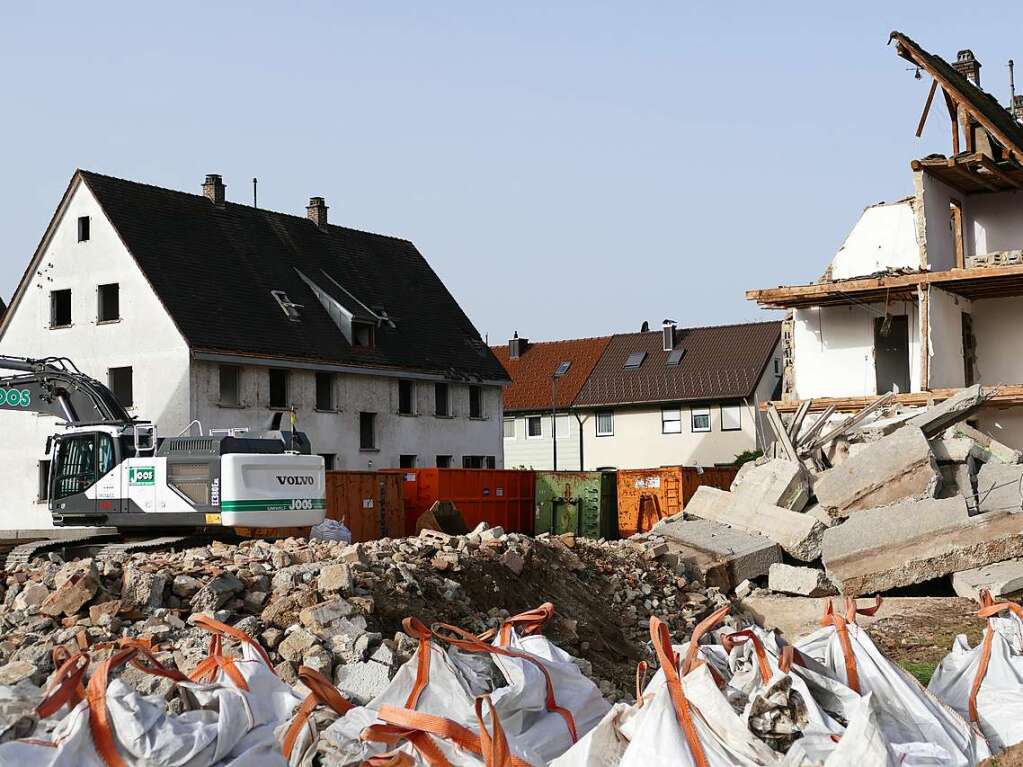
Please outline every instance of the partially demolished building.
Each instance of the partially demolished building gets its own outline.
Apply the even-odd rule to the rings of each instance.
[[[952,64],[930,53],[902,33],[893,32],[890,41],[900,56],[933,79],[916,135],[920,135],[928,114],[946,111],[951,123],[951,154],[934,154],[912,161],[913,194],[904,199],[867,208],[821,278],[810,284],[749,291],[746,296],[764,307],[790,310],[783,331],[785,374],[780,412],[796,412],[801,402],[812,399],[814,410],[856,411],[878,395],[894,390],[900,405],[922,405],[946,399],[959,389],[980,383],[989,395],[974,423],[1016,449],[1023,446],[1023,360],[1017,352],[1016,329],[1023,320],[1023,163],[1023,95],[1006,108],[980,87],[980,63],[970,50],[960,51]]]

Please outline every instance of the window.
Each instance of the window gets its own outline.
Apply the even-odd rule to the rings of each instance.
[[[111,322],[120,319],[119,306],[119,283],[99,285],[97,292],[98,297],[97,316],[98,322]]]
[[[37,501],[44,501],[49,499],[49,474],[51,461],[47,460],[40,460],[38,463],[38,480]]]
[[[711,431],[710,414],[710,408],[693,408],[691,412],[691,428],[692,432],[707,432]]]
[[[53,328],[66,327],[72,325],[71,290],[69,289],[61,290],[51,291],[50,295],[51,303],[51,313],[50,326]]]
[[[399,456],[399,467],[403,469],[410,469],[416,467],[416,455],[408,454],[403,454]]]
[[[325,471],[331,471],[335,469],[335,464],[336,458],[335,454],[320,454],[320,456],[324,461],[324,467]]]
[[[484,468],[485,457],[480,455],[464,455],[462,461],[462,467],[466,469],[480,469]]]
[[[106,434],[100,434],[98,437],[98,476],[101,477],[113,470],[115,466],[115,459],[114,444],[112,438]]]
[[[678,367],[680,364],[686,350],[680,348],[672,350],[669,354],[666,361],[666,367]]]
[[[569,437],[570,433],[570,425],[569,416],[560,414],[556,416],[555,423],[555,438],[562,439]]]
[[[90,239],[90,216],[82,216],[77,218],[77,236],[78,242],[84,242]]]
[[[316,399],[316,409],[323,411],[331,411],[335,409],[334,386],[334,374],[329,372],[321,371],[317,371],[315,375]]]
[[[516,435],[515,422],[515,418],[506,418],[503,422],[503,435],[505,439],[514,439]]]
[[[352,321],[352,342],[354,347],[363,348],[373,348],[375,344],[375,329],[372,324],[363,322]]]
[[[553,375],[554,378],[560,378],[566,375],[571,365],[571,361],[562,361],[559,365]]]
[[[415,386],[414,382],[406,380],[400,380],[398,383],[398,413],[402,415],[414,415],[414,400]]]
[[[452,455],[436,455],[436,464],[437,468],[451,468],[452,460]]]
[[[482,419],[484,416],[482,387],[475,385],[468,386],[469,404],[469,418]]]
[[[241,405],[240,390],[241,368],[230,365],[221,365],[219,368],[219,405],[237,406]]]
[[[721,423],[721,431],[733,431],[741,429],[741,406],[737,404],[733,405],[722,405],[720,409]]]
[[[602,411],[596,413],[596,436],[613,436],[614,432],[613,411]]]
[[[108,371],[108,385],[118,401],[126,408],[133,407],[133,382],[132,367],[128,366],[126,367],[110,368]]]
[[[485,463],[487,469],[496,469],[496,456],[486,456]]]
[[[269,408],[287,408],[289,396],[289,371],[282,369],[272,368],[268,370],[269,388]]]
[[[645,359],[647,353],[642,351],[630,353],[624,365],[625,369],[635,369],[639,368]]]
[[[774,372],[777,376],[781,374],[781,360],[778,358],[774,358],[773,362]]]
[[[435,383],[435,415],[443,417],[450,417],[449,387],[447,383],[441,382]]]
[[[677,434],[682,432],[682,426],[681,411],[678,407],[671,409],[662,409],[661,419],[662,423],[662,434]]]
[[[288,319],[292,321],[299,321],[299,309],[303,307],[292,302],[288,296],[284,291],[272,290],[271,294],[278,304]]]
[[[57,500],[74,494],[83,492],[96,482],[95,439],[93,433],[60,440],[57,458],[57,469],[54,487],[54,495]]]
[[[538,416],[528,416],[526,419],[526,434],[527,438],[542,438],[542,417],[537,415]]]
[[[360,449],[365,450],[372,450],[376,449],[375,433],[375,413],[367,412],[359,412],[360,441]]]

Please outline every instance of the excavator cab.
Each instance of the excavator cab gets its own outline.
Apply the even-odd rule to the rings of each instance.
[[[53,440],[49,482],[50,509],[55,514],[72,513],[76,514],[111,513],[121,512],[122,492],[120,485],[120,472],[114,470],[122,460],[122,447],[119,440],[107,431],[78,431],[55,436]]]

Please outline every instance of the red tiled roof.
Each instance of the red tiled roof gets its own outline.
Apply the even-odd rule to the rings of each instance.
[[[552,407],[552,376],[562,362],[571,362],[568,372],[557,380],[557,407],[562,408],[571,405],[609,342],[611,337],[600,337],[559,341],[529,343],[524,353],[517,359],[510,359],[508,346],[492,347],[494,353],[512,379],[512,383],[504,389],[504,411],[545,410]]]

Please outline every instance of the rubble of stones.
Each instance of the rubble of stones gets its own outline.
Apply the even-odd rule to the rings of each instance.
[[[397,616],[415,616],[427,624],[440,620],[478,633],[498,626],[509,614],[507,594],[522,584],[520,597],[542,604],[545,592],[534,585],[552,579],[591,595],[601,614],[580,614],[575,604],[558,604],[559,644],[580,660],[580,667],[610,699],[627,699],[636,659],[625,652],[610,668],[602,655],[603,678],[587,660],[593,648],[573,631],[578,623],[613,627],[639,654],[647,653],[649,615],[656,614],[668,621],[677,636],[684,636],[708,613],[729,601],[717,588],[706,589],[660,562],[646,542],[576,540],[573,535],[529,537],[481,527],[469,535],[454,537],[426,530],[419,537],[351,544],[305,539],[219,543],[178,552],[118,554],[108,559],[81,559],[65,563],[53,553],[7,573],[0,592],[0,685],[43,684],[53,669],[54,645],[89,646],[95,653],[121,637],[153,641],[163,664],[189,674],[207,653],[208,635],[190,624],[190,616],[203,612],[249,633],[268,650],[279,676],[293,684],[302,665],[324,672],[356,703],[373,698],[416,649],[416,641],[393,628]],[[168,693],[171,682],[128,667],[121,676],[145,694]],[[471,579],[511,585],[475,603],[463,585]]]
[[[786,423],[771,405],[766,419],[774,438],[771,454],[742,466],[729,491],[701,486],[681,514],[660,521],[645,538],[662,548],[664,555],[689,564],[695,576],[744,597],[764,585],[772,592],[812,597],[870,595],[947,578],[957,595],[975,599],[985,587],[996,598],[1018,596],[1023,588],[1023,455],[969,424],[991,393],[975,385],[930,408],[900,408],[889,393],[856,414],[841,419],[831,407],[813,419],[807,402]]]

